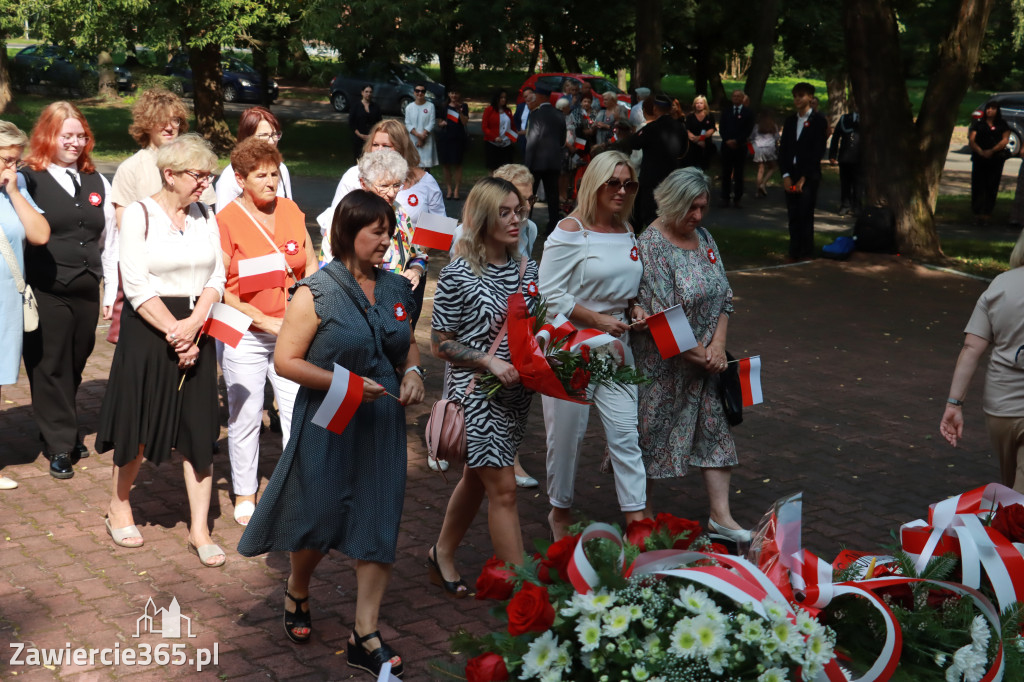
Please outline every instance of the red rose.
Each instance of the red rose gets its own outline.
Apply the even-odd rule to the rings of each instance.
[[[1024,542],[1024,507],[1020,503],[1007,506],[1000,506],[994,516],[991,526],[1011,542]]]
[[[719,554],[729,554],[729,550],[722,544],[712,542],[710,548],[709,552]]]
[[[467,682],[500,682],[508,680],[508,672],[503,658],[497,654],[489,652],[471,659],[467,663],[465,670]]]
[[[514,588],[512,581],[512,572],[506,568],[504,562],[492,556],[485,564],[476,582],[476,599],[494,599],[502,601],[508,599]]]
[[[589,346],[583,344],[580,351],[581,358],[584,363],[589,363],[591,355]]]
[[[527,582],[522,587],[512,598],[507,607],[508,620],[508,630],[511,635],[516,636],[529,632],[543,632],[549,629],[553,623],[555,615],[549,596],[547,588]]]
[[[548,584],[553,583],[555,579],[550,572],[555,570],[559,579],[567,581],[567,568],[578,542],[578,536],[569,535],[552,544],[548,549],[546,558],[541,559],[538,574],[541,581]]]
[[[686,549],[701,535],[702,529],[699,523],[691,520],[681,518],[665,513],[661,513],[656,516],[655,522],[657,527],[665,530],[674,537],[679,536],[684,536],[676,539],[673,545],[673,549]]]
[[[577,392],[585,391],[589,384],[590,373],[581,368],[577,368],[573,373],[570,379],[570,389]]]
[[[640,520],[630,522],[626,530],[626,539],[629,543],[639,547],[641,551],[645,551],[645,544],[646,540],[655,530],[656,524],[653,519],[644,518]]]

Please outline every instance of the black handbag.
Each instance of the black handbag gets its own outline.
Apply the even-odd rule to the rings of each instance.
[[[735,426],[741,424],[743,420],[743,406],[739,370],[739,364],[731,354],[726,351],[726,355],[728,363],[726,370],[719,375],[719,392],[726,418],[730,426]]]

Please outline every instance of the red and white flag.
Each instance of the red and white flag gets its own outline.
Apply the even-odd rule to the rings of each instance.
[[[460,116],[459,112],[452,108],[448,108],[446,117],[450,121],[456,123],[460,122]]]
[[[586,146],[586,140],[583,138],[575,137],[574,142],[574,146],[576,150],[580,151],[584,151]]]
[[[331,386],[321,405],[312,418],[312,423],[338,434],[343,432],[361,403],[363,395],[363,378],[335,363]]]
[[[513,142],[516,142],[518,138],[518,134],[512,130],[508,130],[507,132],[506,130],[505,136]]]
[[[424,212],[419,215],[412,239],[412,244],[434,249],[450,251],[458,223],[456,219]]]
[[[244,333],[252,323],[252,318],[235,308],[223,303],[215,302],[212,306],[201,332],[215,338],[236,349]]]
[[[749,407],[763,402],[763,396],[761,387],[760,374],[761,361],[759,356],[752,357],[739,360],[739,372],[742,395],[743,407]]]
[[[648,327],[663,359],[668,359],[685,351],[694,348],[698,345],[682,306],[678,304],[663,311],[648,317],[647,321]]]
[[[557,313],[553,319],[542,326],[535,336],[539,347],[544,350],[553,338],[565,338],[577,330],[562,313]]]
[[[240,260],[238,264],[239,280],[239,293],[246,294],[277,287],[284,287],[286,283],[286,261],[283,253],[277,252],[268,255]]]

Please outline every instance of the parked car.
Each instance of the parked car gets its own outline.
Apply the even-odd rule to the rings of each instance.
[[[972,120],[979,120],[984,117],[984,107],[990,101],[994,101],[999,104],[1002,117],[1010,129],[1010,135],[1006,149],[1012,157],[1018,155],[1021,150],[1021,142],[1024,137],[1024,92],[1017,92],[995,93],[979,106],[972,114]]]
[[[423,84],[426,88],[428,101],[443,102],[445,97],[445,86],[434,81],[418,67],[405,64],[370,62],[359,67],[347,74],[339,74],[331,81],[329,98],[335,110],[339,112],[346,112],[352,104],[360,101],[362,88],[368,84],[374,87],[374,100],[381,109],[382,113],[404,115],[406,106],[413,101],[413,89],[416,84]]]
[[[631,102],[629,95],[618,88],[616,84],[603,77],[590,74],[574,73],[552,73],[535,74],[528,78],[518,90],[515,103],[519,104],[523,102],[523,90],[528,87],[541,94],[548,95],[553,105],[564,95],[563,86],[566,79],[571,79],[581,84],[585,81],[589,82],[595,95],[599,97],[608,91],[614,92],[619,101],[629,106]]]
[[[223,98],[225,102],[261,102],[262,80],[258,71],[246,63],[234,57],[225,55],[221,60]],[[193,88],[192,73],[186,53],[179,53],[169,61],[164,70],[166,75],[174,76],[180,81],[182,94],[190,94]],[[272,103],[279,97],[279,86],[272,78],[266,87]]]
[[[33,85],[47,85],[69,90],[84,91],[85,86],[98,83],[99,71],[95,58],[84,58],[76,55],[72,49],[51,45],[31,45],[19,51],[12,60],[11,67],[12,79],[17,86],[22,87]],[[114,72],[118,91],[129,91],[135,88],[131,72],[121,66],[114,66]]]

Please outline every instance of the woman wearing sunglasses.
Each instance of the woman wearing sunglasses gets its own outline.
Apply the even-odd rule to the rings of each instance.
[[[634,364],[629,347],[628,309],[636,296],[643,271],[634,234],[628,220],[639,185],[635,169],[623,153],[611,150],[595,157],[581,180],[577,208],[559,223],[545,243],[539,286],[551,317],[561,312],[578,328],[595,328],[618,338],[623,343],[626,364]],[[643,518],[646,505],[646,479],[637,433],[637,387],[630,384],[591,388],[588,395],[601,416],[610,453],[620,508],[629,522]],[[564,536],[571,522],[575,470],[589,415],[589,406],[544,396],[543,402],[547,441],[547,483],[551,511],[548,518],[555,540]],[[638,322],[646,319],[641,310]]]

